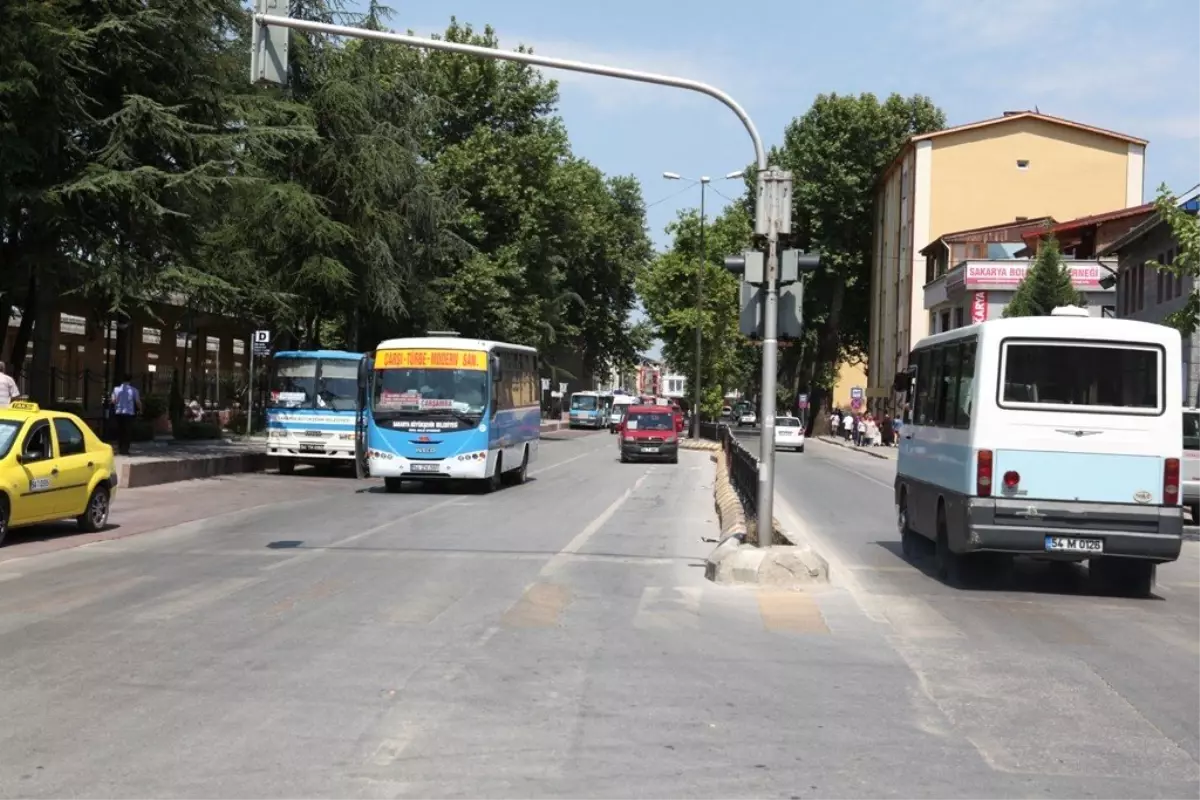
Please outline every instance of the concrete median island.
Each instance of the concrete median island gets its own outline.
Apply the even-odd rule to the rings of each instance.
[[[758,524],[756,520],[748,519],[741,501],[731,481],[724,455],[718,451],[711,457],[715,464],[714,499],[720,527],[719,543],[706,560],[706,577],[716,583],[761,585],[777,587],[800,587],[828,581],[828,563],[811,546],[783,528],[778,521],[774,519],[772,545],[764,548],[758,547]]]

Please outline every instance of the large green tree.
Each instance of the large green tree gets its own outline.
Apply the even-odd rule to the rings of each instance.
[[[702,346],[702,413],[711,417],[719,413],[725,391],[745,388],[750,378],[750,366],[758,350],[739,333],[740,282],[723,267],[724,257],[743,250],[750,240],[750,220],[744,208],[734,204],[706,224],[703,269],[704,302],[698,312],[696,301],[696,277],[701,263],[699,213],[693,210],[685,211],[666,229],[673,237],[671,248],[658,256],[638,280],[638,292],[647,315],[662,343],[662,354],[667,363],[689,375],[695,386],[694,350],[696,328],[700,327]]]
[[[882,101],[872,93],[856,95],[820,94],[804,114],[794,119],[785,129],[783,146],[772,150],[770,161],[793,172],[794,246],[822,252],[822,268],[807,281],[804,304],[805,326],[811,332],[805,340],[781,353],[781,390],[790,397],[798,389],[807,388],[814,411],[826,403],[840,362],[864,356],[867,350],[869,334],[873,196],[876,182],[910,136],[943,128],[946,116],[928,97],[891,95]]]
[[[1054,237],[1046,236],[1041,243],[1037,255],[1004,311],[1003,317],[1047,316],[1057,307],[1086,305],[1086,297],[1074,288],[1069,266],[1063,261],[1058,243]]]

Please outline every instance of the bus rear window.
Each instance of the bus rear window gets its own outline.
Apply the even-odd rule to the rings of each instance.
[[[1083,406],[1089,409],[1124,409],[1142,411],[1162,411],[1160,366],[1162,354],[1158,348],[1077,342],[1047,341],[1043,342],[1006,342],[1004,346],[1001,405]]]
[[[1200,450],[1200,413],[1194,412],[1185,412],[1183,416],[1183,446],[1185,450],[1195,451]]]

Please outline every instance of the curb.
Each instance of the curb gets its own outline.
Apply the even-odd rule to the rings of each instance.
[[[714,497],[721,533],[718,545],[705,561],[705,577],[715,583],[759,585],[796,588],[811,584],[828,582],[828,562],[808,545],[799,543],[794,535],[784,530],[777,519],[773,520],[774,534],[772,546],[761,548],[756,545],[756,532],[749,528],[741,502],[731,484],[725,460],[715,453],[710,457],[715,463]]]
[[[683,449],[701,451],[719,451],[721,448],[720,443],[702,439],[698,440],[694,439],[680,439],[679,447]]]
[[[888,456],[872,452],[872,449],[852,446],[831,437],[822,435],[814,438],[816,438],[820,441],[846,449],[861,453],[876,459],[891,461],[894,460]]]
[[[276,459],[263,452],[243,452],[233,454],[177,458],[167,455],[159,460],[137,463],[117,463],[118,485],[120,489],[142,488],[170,483],[228,475],[261,472],[276,466]],[[562,423],[549,423],[542,426],[540,433],[551,433],[566,429],[566,425]]]

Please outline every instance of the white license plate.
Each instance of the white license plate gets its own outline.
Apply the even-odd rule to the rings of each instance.
[[[1104,553],[1103,540],[1069,537],[1047,536],[1045,540],[1045,551],[1056,552],[1089,553]]]
[[[659,453],[659,447],[642,447],[640,452],[647,453]]]
[[[305,453],[325,453],[325,446],[322,444],[300,444],[300,452]]]
[[[440,468],[440,465],[435,463],[413,463],[409,465],[412,472],[438,472]]]

